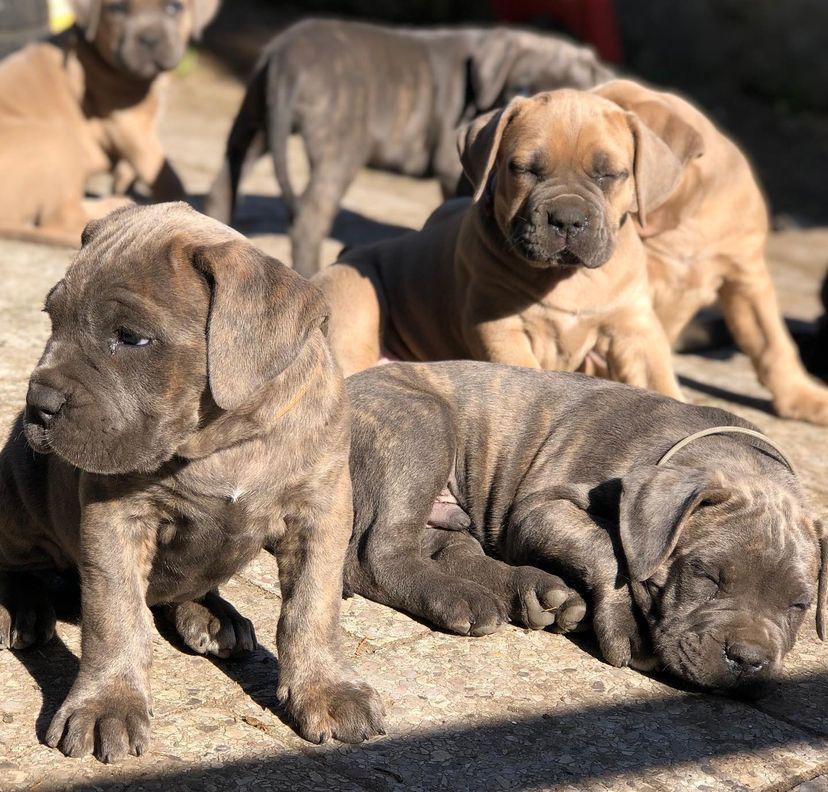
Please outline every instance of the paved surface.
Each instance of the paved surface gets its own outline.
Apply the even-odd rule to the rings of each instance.
[[[609,667],[594,656],[594,648],[560,636],[508,628],[490,638],[468,639],[433,633],[418,622],[357,597],[344,603],[343,650],[360,672],[378,688],[388,708],[387,736],[362,747],[314,746],[299,739],[275,713],[274,636],[280,602],[275,563],[265,554],[222,590],[255,623],[261,648],[245,662],[223,663],[187,654],[160,634],[154,638],[154,735],[150,754],[112,766],[67,758],[39,744],[49,720],[76,675],[80,628],[61,622],[56,640],[44,649],[22,654],[0,652],[0,789],[271,790],[684,790],[828,790],[828,650],[818,643],[810,624],[791,655],[785,680],[770,697],[754,705],[677,689],[668,682]],[[71,253],[14,243],[0,243],[0,423],[7,428],[22,402],[27,378],[48,333],[47,318],[39,312],[47,289],[61,276]],[[692,401],[732,408],[759,424],[789,450],[821,512],[828,507],[825,449],[828,431],[775,419],[744,358],[731,351],[711,357],[681,356],[675,360]],[[238,85],[201,68],[173,82],[163,133],[173,159],[193,194],[203,193],[218,166],[223,139],[241,92]],[[351,243],[420,224],[439,201],[436,184],[364,171],[352,188],[325,255],[332,257],[343,239]],[[828,229],[780,234],[772,240],[771,256],[787,316],[810,321],[817,314],[816,284],[828,260]],[[289,258],[269,162],[263,161],[248,180],[242,227],[271,253]]]

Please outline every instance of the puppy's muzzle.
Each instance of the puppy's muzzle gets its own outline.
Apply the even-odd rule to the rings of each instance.
[[[770,664],[772,659],[767,649],[758,644],[746,641],[741,641],[727,644],[724,649],[725,661],[731,673],[738,678],[748,681],[755,677],[767,668]]]
[[[32,381],[29,386],[26,399],[25,421],[40,426],[45,429],[49,428],[61,411],[66,402],[66,396],[53,388],[37,382]]]
[[[546,220],[553,232],[566,241],[569,242],[586,229],[590,223],[590,217],[576,202],[566,202],[560,201],[545,209]],[[545,210],[539,210],[542,214]]]

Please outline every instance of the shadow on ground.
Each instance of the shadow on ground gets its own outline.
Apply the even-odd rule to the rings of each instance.
[[[560,784],[578,786],[594,780],[608,782],[627,773],[653,772],[693,763],[715,776],[717,760],[743,754],[748,743],[753,754],[768,749],[785,749],[793,752],[824,748],[826,735],[817,728],[789,725],[784,717],[771,727],[769,717],[787,701],[824,699],[828,690],[828,674],[818,673],[781,681],[764,702],[748,704],[719,696],[666,689],[664,696],[541,714],[511,713],[497,719],[456,724],[373,741],[358,748],[330,746],[320,749],[301,742],[304,750],[286,752],[281,739],[291,735],[273,734],[275,755],[207,767],[190,766],[157,774],[141,763],[132,775],[94,782],[95,790],[131,789],[151,792],[238,788],[281,789],[279,777],[293,773],[308,777],[308,789],[314,788],[314,773],[337,776],[343,785],[324,788],[387,790],[407,788],[426,789],[533,789]],[[40,650],[16,654],[43,692],[43,705],[37,721],[37,738],[42,740],[51,717],[70,688],[78,667],[77,659],[59,638]],[[275,697],[277,659],[262,647],[241,661],[214,661],[215,666],[238,684],[256,703],[280,716]],[[498,783],[492,786],[492,766],[497,767]],[[161,633],[180,647],[168,628]],[[588,652],[589,640],[578,640]]]
[[[234,227],[247,236],[253,237],[264,234],[287,234],[290,226],[287,208],[281,198],[272,196],[245,194],[239,196]],[[340,208],[329,236],[340,241],[346,246],[370,244],[410,232],[411,228],[375,220],[348,209]],[[192,195],[190,201],[196,210],[203,211],[205,195]]]
[[[680,700],[668,699],[578,710],[563,714],[520,717],[448,728],[410,736],[384,738],[357,749],[368,764],[359,767],[349,759],[356,751],[319,753],[307,756],[283,755],[149,777],[130,783],[130,789],[157,790],[248,788],[276,779],[289,769],[311,771],[316,766],[336,773],[364,788],[380,790],[406,787],[456,789],[485,789],[492,780],[490,763],[475,763],[474,757],[496,745],[502,746],[498,756],[499,771],[511,780],[509,789],[532,789],[557,783],[577,785],[591,779],[609,779],[621,773],[652,770],[681,763],[708,763],[744,748],[745,710],[736,725],[728,701],[707,698],[703,707],[693,708]],[[786,747],[794,750],[824,744],[824,737],[802,731],[757,729],[751,750]],[[616,751],[612,742],[620,730],[638,731],[643,721],[649,725],[635,751]],[[815,691],[825,686],[826,678],[821,675],[788,681],[779,695],[802,695],[802,687]],[[124,786],[123,780],[116,783],[96,782],[96,789],[110,790]],[[439,762],[441,746],[453,756],[451,761]],[[437,763],[421,761],[431,753]],[[592,737],[590,744],[583,744],[586,733]],[[740,737],[734,740],[730,730],[739,731]],[[605,744],[595,740],[596,735],[606,739]]]

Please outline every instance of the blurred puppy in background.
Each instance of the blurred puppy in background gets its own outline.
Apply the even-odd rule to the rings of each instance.
[[[121,197],[84,201],[86,183],[93,174],[115,172],[114,192],[124,194],[136,180],[148,186],[155,201],[183,197],[183,186],[165,156],[156,129],[159,104],[160,75],[178,65],[191,38],[198,37],[218,9],[219,0],[73,0],[76,26],[49,41],[33,44],[0,62],[0,223],[0,236],[77,246],[85,223],[129,201]]]
[[[342,197],[360,168],[367,164],[415,176],[436,175],[446,196],[454,194],[462,173],[455,148],[456,126],[515,96],[565,86],[588,88],[611,78],[613,73],[597,60],[592,50],[557,37],[504,28],[455,28],[433,29],[394,28],[336,20],[306,20],[291,27],[271,42],[251,82],[228,139],[225,162],[206,204],[207,214],[230,224],[245,159],[270,150],[283,198],[292,217],[291,238],[294,268],[306,276],[318,271],[321,241],[329,234]],[[288,175],[287,142],[292,131],[302,135],[311,168],[309,184],[300,198],[295,195]]]

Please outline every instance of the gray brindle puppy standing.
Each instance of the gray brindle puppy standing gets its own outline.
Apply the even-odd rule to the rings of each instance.
[[[752,692],[779,673],[807,610],[816,604],[818,632],[825,634],[827,540],[819,523],[813,519],[795,475],[777,448],[746,422],[723,410],[686,405],[658,394],[576,374],[553,373],[474,362],[392,364],[362,372],[346,380],[353,408],[351,465],[355,507],[355,528],[346,566],[346,584],[351,591],[402,610],[452,632],[477,635],[493,632],[506,619],[534,628],[573,629],[585,614],[584,602],[557,577],[523,565],[540,566],[560,574],[590,600],[593,626],[603,655],[612,665],[660,666],[689,681],[708,688]],[[457,504],[434,502],[447,486]],[[694,436],[714,428],[717,434]]]
[[[393,28],[339,20],[310,19],[291,26],[269,45],[252,79],[228,139],[224,166],[206,202],[207,214],[230,224],[245,159],[270,150],[283,198],[292,218],[290,233],[294,269],[306,276],[318,271],[321,243],[330,231],[341,199],[360,168],[367,164],[415,176],[436,175],[445,195],[453,195],[462,173],[455,146],[456,126],[515,96],[565,86],[587,89],[614,76],[597,58],[591,50],[557,37],[504,28],[453,28],[431,29]],[[294,194],[288,173],[287,142],[292,131],[302,135],[310,165],[310,181],[300,198]]]
[[[277,556],[283,598],[277,637],[279,668],[277,695],[303,736],[318,743],[331,736],[354,743],[381,732],[382,706],[376,693],[346,668],[337,651],[343,561],[351,531],[352,499],[348,470],[349,414],[344,384],[321,330],[327,309],[318,291],[295,273],[257,250],[240,235],[180,203],[122,210],[86,227],[83,249],[45,300],[53,331],[31,378],[25,410],[0,457],[0,640],[16,649],[50,638],[55,614],[28,569],[78,566],[82,585],[82,655],[78,677],[47,731],[46,742],[75,757],[94,751],[105,762],[145,751],[149,736],[152,605],[163,604],[185,641],[196,651],[225,655],[255,645],[251,625],[217,595],[217,588],[268,544]]]

